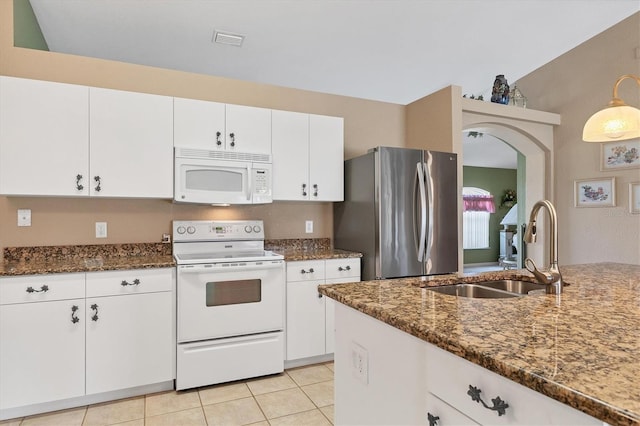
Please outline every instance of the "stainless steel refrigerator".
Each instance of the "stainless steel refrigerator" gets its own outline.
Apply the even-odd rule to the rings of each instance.
[[[457,158],[457,154],[404,148],[376,147],[364,155],[345,161],[345,202],[334,203],[334,244],[336,248],[362,252],[362,279],[367,280],[440,274],[456,272],[458,267]]]

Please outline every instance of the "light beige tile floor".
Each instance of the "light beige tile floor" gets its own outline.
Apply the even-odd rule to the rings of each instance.
[[[0,422],[0,426],[67,426],[104,425],[133,426],[248,425],[264,426],[287,425],[333,425],[334,408],[333,363],[325,363],[286,370],[283,374],[178,392],[170,391],[27,417],[22,419],[13,419]]]

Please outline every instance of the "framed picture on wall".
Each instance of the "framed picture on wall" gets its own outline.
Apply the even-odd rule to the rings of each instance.
[[[640,182],[629,183],[629,209],[630,213],[635,214],[640,214]]]
[[[616,142],[602,143],[601,146],[601,157],[600,170],[604,171],[633,168],[640,168],[640,139],[635,139],[633,140],[629,140]]]
[[[615,206],[615,178],[611,177],[611,178],[590,179],[576,180],[574,183],[575,205],[577,207],[611,207]]]

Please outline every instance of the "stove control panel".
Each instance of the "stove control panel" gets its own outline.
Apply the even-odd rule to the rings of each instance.
[[[264,240],[263,220],[235,220],[221,221],[201,220],[199,221],[173,221],[173,235],[174,241],[201,241],[224,240]]]

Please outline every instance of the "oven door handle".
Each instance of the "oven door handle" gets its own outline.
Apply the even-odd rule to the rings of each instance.
[[[276,261],[260,264],[236,265],[225,267],[208,267],[205,265],[178,265],[178,272],[183,273],[200,273],[204,272],[221,273],[228,271],[243,271],[260,270],[281,268],[285,261]]]

